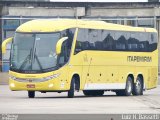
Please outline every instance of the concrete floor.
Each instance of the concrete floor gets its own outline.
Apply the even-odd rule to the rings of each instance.
[[[25,91],[10,91],[8,87],[8,85],[0,85],[0,113],[27,114],[27,113],[38,114],[90,114],[88,113],[94,114],[119,113],[132,113],[130,114],[137,113],[160,113],[160,85],[156,88],[151,90],[145,91],[143,96],[135,96],[125,97],[116,96],[114,92],[106,92],[104,96],[100,97],[85,97],[82,92],[77,92],[75,98],[67,98],[67,93],[46,93],[46,94],[38,92],[36,94],[36,98],[30,100],[27,96],[27,92]]]
[[[9,80],[9,77],[8,72],[0,72],[0,85],[4,85],[8,84]]]

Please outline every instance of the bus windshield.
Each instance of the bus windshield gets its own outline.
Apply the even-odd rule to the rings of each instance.
[[[54,33],[16,33],[12,44],[11,57],[11,61],[10,65],[12,70],[25,71],[36,71],[37,74],[37,71],[42,72],[48,69],[52,69],[57,67],[58,62],[57,61],[56,49],[56,44],[57,42],[60,38],[60,33],[58,32]]]

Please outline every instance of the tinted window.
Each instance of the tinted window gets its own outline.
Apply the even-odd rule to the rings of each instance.
[[[88,50],[89,48],[89,44],[88,33],[88,29],[79,29],[78,32],[76,44],[75,51],[75,53],[77,53],[84,50]]]
[[[110,31],[102,30],[101,33],[101,37],[102,35],[101,39],[102,37],[101,42],[103,45],[104,46],[100,48],[100,50],[104,50],[109,51],[115,50],[115,45],[114,41],[115,43],[114,38],[114,32]]]
[[[145,52],[149,52],[154,51],[157,47],[157,38],[156,33],[147,33],[137,32],[113,31],[105,30],[87,29],[79,29],[77,39],[75,52],[77,53],[84,50],[92,50],[111,51],[130,51]]]
[[[130,38],[128,40],[128,50],[131,51],[138,51],[138,47],[139,43],[138,36],[137,35],[139,34],[133,33],[135,32],[131,33],[133,32],[130,33]]]
[[[148,44],[149,46],[148,42],[149,44],[148,39],[148,33],[137,33],[138,38],[139,42],[137,51],[145,51],[143,52],[148,51],[148,46],[149,48]]]
[[[58,63],[61,67],[63,65],[69,60],[71,48],[74,35],[75,31],[74,27],[73,29],[67,29],[61,32],[61,37],[68,37],[68,39],[67,40],[63,42],[62,46],[61,50],[62,49],[61,53],[58,57],[58,59],[59,63]]]
[[[116,30],[115,35],[115,40],[116,50],[120,50],[124,51],[127,50],[127,46],[128,48],[127,43],[127,34],[124,32],[117,32]]]
[[[95,42],[98,41],[98,34],[97,30],[91,29],[89,29],[88,32],[89,40],[90,48],[91,50],[95,49]]]
[[[156,33],[151,33],[147,36],[149,36],[149,46],[148,49],[149,47],[148,51],[150,51],[148,52],[156,50],[157,46],[157,37]]]

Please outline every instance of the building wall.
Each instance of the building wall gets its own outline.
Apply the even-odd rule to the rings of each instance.
[[[112,9],[102,8],[91,8],[90,11],[90,16],[106,16],[110,17],[117,16],[124,16],[128,17],[133,16],[137,16],[138,18],[138,16],[142,17],[143,15],[143,17],[150,16],[148,17],[155,16],[159,16],[160,14],[160,9],[158,8],[129,8],[125,9],[127,8],[122,9],[124,8],[119,9],[111,8]]]
[[[85,17],[89,16],[90,17],[149,17],[160,16],[160,8],[122,8],[118,9],[114,8],[96,7],[87,8],[87,9],[84,7],[51,7],[53,8],[47,7],[34,7],[30,6],[32,7],[8,7],[8,16],[71,16],[75,17],[76,16]]]

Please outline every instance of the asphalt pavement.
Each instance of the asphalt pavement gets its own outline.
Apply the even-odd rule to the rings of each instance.
[[[145,91],[143,96],[128,96],[130,97],[122,96],[116,96],[114,92],[105,92],[104,96],[98,97],[88,97],[84,96],[82,92],[76,92],[75,94],[75,98],[67,98],[67,93],[56,93],[52,92],[48,93],[44,93],[36,92],[36,97],[33,99],[29,99],[27,96],[27,92],[25,91],[10,91],[8,85],[0,85],[0,114],[8,113],[13,114],[111,114],[122,114],[147,113],[160,113],[160,85],[157,86],[157,88],[150,90]]]

